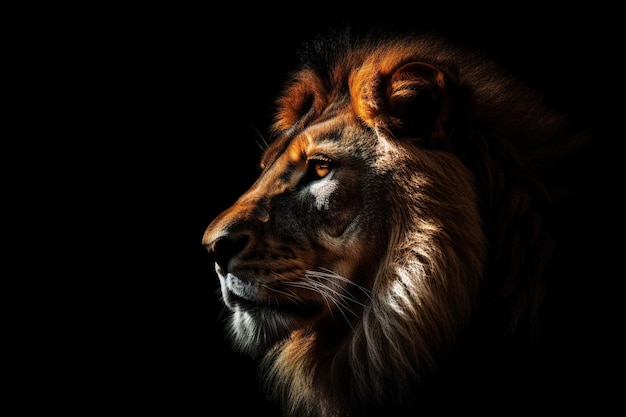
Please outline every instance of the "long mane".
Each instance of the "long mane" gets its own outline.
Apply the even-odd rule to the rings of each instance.
[[[471,52],[430,36],[408,36],[376,31],[371,37],[355,38],[348,32],[334,32],[305,46],[302,66],[291,76],[279,100],[273,131],[279,137],[300,121],[294,110],[302,107],[302,89],[313,88],[318,93],[304,97],[313,108],[321,108],[339,97],[349,97],[354,73],[372,65],[382,71],[416,60],[444,69],[459,87],[460,113],[454,114],[458,120],[451,153],[417,152],[412,147],[381,162],[380,170],[390,174],[389,193],[392,197],[391,238],[386,257],[381,261],[374,286],[360,317],[341,333],[334,329],[326,341],[320,334],[302,330],[269,352],[260,362],[269,396],[289,406],[290,415],[314,416],[321,409],[321,416],[374,415],[384,409],[390,416],[409,408],[421,382],[436,381],[453,348],[471,346],[473,338],[489,339],[489,346],[517,345],[532,346],[540,336],[541,312],[546,293],[546,272],[557,240],[568,221],[569,190],[578,190],[567,170],[586,150],[589,134],[571,131],[566,117],[547,106],[539,96],[520,81],[505,75],[479,52]],[[442,189],[429,180],[439,175],[457,178]],[[498,349],[492,346],[483,357]],[[457,212],[463,212],[468,217],[458,218]],[[361,408],[375,401],[372,408]]]

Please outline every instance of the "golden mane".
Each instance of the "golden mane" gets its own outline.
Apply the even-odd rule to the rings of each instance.
[[[272,133],[275,138],[264,153],[261,179],[230,209],[208,226],[204,242],[215,257],[225,299],[233,311],[230,335],[238,349],[258,358],[266,394],[283,406],[286,415],[303,417],[414,415],[431,407],[445,411],[445,395],[435,388],[443,379],[463,381],[454,398],[467,400],[473,393],[464,380],[479,369],[495,378],[507,370],[498,368],[502,357],[533,346],[541,337],[541,315],[554,246],[568,218],[569,190],[575,190],[567,171],[587,148],[591,135],[571,129],[566,116],[548,107],[537,93],[508,75],[481,54],[461,48],[436,37],[390,34],[355,39],[347,32],[317,39],[305,48],[302,65],[292,73],[279,99]],[[289,303],[310,301],[291,292],[297,283],[299,289],[316,287],[323,299],[312,304],[331,312],[308,321],[263,313],[262,320],[248,309],[249,301],[280,304],[280,294],[289,294]],[[226,268],[233,257],[250,262],[257,271],[281,264],[261,285],[246,281]],[[353,189],[339,195],[342,183],[329,174],[326,185],[312,185],[291,201],[291,195],[317,166],[320,182],[336,165]],[[311,213],[326,219],[305,232],[296,228],[304,215],[283,207],[302,208],[312,193],[317,200]],[[302,267],[310,239],[318,251],[331,246],[331,255],[310,254],[318,264]],[[333,238],[361,229],[362,239],[350,237],[342,251]],[[291,278],[287,258],[298,258],[292,267],[305,273]],[[319,259],[333,259],[336,270],[319,264]],[[338,202],[332,216],[325,217],[336,194]],[[289,232],[277,223],[270,229],[273,218],[292,226]],[[331,234],[318,230],[332,223]],[[341,216],[341,207],[349,208],[351,215]],[[258,259],[273,259],[258,267]]]

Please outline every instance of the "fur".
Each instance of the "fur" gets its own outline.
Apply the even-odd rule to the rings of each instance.
[[[478,52],[469,51],[432,36],[376,33],[360,38],[345,31],[314,40],[304,48],[302,65],[291,74],[278,101],[272,140],[261,161],[262,173],[253,186],[208,226],[203,241],[215,261],[224,301],[229,308],[228,329],[234,348],[257,359],[267,395],[281,405],[286,416],[326,417],[427,414],[430,405],[441,412],[451,391],[437,393],[442,381],[462,380],[477,369],[466,364],[475,360],[484,375],[498,375],[500,352],[531,349],[540,340],[542,308],[546,293],[546,274],[566,211],[567,191],[573,189],[567,170],[586,148],[590,135],[572,130],[565,116],[549,108],[538,94],[506,74]],[[462,384],[454,399],[468,398],[476,392]]]

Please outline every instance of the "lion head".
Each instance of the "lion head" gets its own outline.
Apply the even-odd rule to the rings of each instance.
[[[227,328],[235,349],[258,359],[268,395],[280,402],[288,416],[365,416],[388,412],[402,413],[419,407],[420,392],[476,334],[487,334],[495,340],[523,337],[529,340],[538,332],[537,318],[544,295],[543,277],[551,252],[553,238],[547,226],[554,202],[547,168],[556,156],[552,148],[568,149],[581,138],[568,132],[564,118],[544,105],[539,96],[517,84],[480,55],[427,36],[379,36],[354,39],[347,33],[313,41],[303,53],[303,63],[290,77],[278,101],[271,142],[260,160],[261,175],[241,197],[209,224],[202,241],[213,258],[222,296],[229,313]]]

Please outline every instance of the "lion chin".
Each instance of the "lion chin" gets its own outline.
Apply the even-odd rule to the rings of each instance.
[[[310,326],[315,317],[320,315],[323,305],[313,303],[301,304],[286,303],[282,304],[268,302],[259,296],[251,281],[245,281],[230,273],[225,273],[216,262],[215,269],[220,282],[223,302],[231,312],[229,319],[230,336],[237,349],[255,357],[265,352],[274,345],[289,337],[292,331]]]
[[[265,393],[290,417],[348,417],[425,415],[483,409],[491,397],[513,402],[546,388],[550,381],[526,382],[526,378],[551,361],[533,362],[535,347],[541,345],[544,308],[550,274],[560,274],[553,253],[562,236],[570,236],[564,228],[578,197],[567,193],[582,189],[567,182],[568,173],[593,137],[589,133],[573,131],[566,116],[547,107],[540,95],[515,81],[482,55],[452,45],[437,37],[389,34],[355,37],[347,30],[311,42],[302,53],[302,64],[290,77],[277,101],[271,140],[260,161],[261,173],[250,189],[208,225],[202,240],[214,263],[226,309],[226,328],[234,349],[257,359]]]

